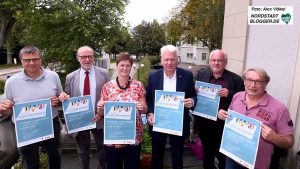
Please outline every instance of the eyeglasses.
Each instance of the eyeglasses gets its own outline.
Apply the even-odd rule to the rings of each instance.
[[[249,86],[249,84],[253,84],[258,86],[262,86],[265,82],[265,81],[256,80],[250,79],[245,79],[245,81]]]
[[[42,59],[40,58],[33,58],[31,59],[20,59],[24,62],[29,63],[33,62],[34,63],[38,62]]]
[[[224,63],[226,61],[223,59],[218,59],[220,60],[214,59],[210,59],[211,62],[216,63]]]
[[[91,59],[95,56],[91,55],[84,55],[82,56],[77,56],[81,58],[81,59],[85,59],[86,61],[87,57],[89,59]]]

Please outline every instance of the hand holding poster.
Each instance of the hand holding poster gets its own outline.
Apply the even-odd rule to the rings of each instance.
[[[52,117],[52,112],[50,99],[45,99],[43,100],[39,100],[28,102],[19,103],[14,105],[13,110],[14,112],[15,126],[17,145],[18,148],[24,146],[52,138],[54,138],[54,133]]]
[[[195,106],[194,110],[192,114],[199,116],[216,121],[217,119],[218,107],[219,109],[220,95],[219,97],[218,92],[222,87],[223,86],[208,83],[204,82],[196,81],[195,86],[197,89],[198,87],[197,98],[197,102]]]
[[[185,92],[172,92],[159,90],[155,90],[155,99],[154,116],[154,120],[155,122],[153,126],[153,131],[182,136],[183,127],[184,107],[183,100],[185,96]]]
[[[257,120],[238,113],[228,109],[229,115],[230,116],[226,119],[221,142],[220,151],[224,154],[242,165],[248,168],[254,168],[258,148],[261,129],[261,122]]]
[[[131,102],[105,102],[104,111],[104,144],[135,144],[136,128],[136,104]]]
[[[66,126],[69,134],[72,133],[90,129],[96,128],[96,123],[91,121],[95,115],[93,108],[91,97],[92,96],[82,96],[80,97],[73,97],[63,101],[62,105],[64,113],[65,120],[66,122]]]

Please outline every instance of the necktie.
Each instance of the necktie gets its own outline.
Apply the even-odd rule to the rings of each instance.
[[[86,75],[84,81],[84,86],[83,95],[90,95],[90,86],[89,77],[89,73],[87,70],[85,73]]]

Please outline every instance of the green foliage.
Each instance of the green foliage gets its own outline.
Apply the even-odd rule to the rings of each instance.
[[[39,168],[42,169],[47,169],[48,167],[48,158],[47,154],[44,153],[40,151]],[[17,163],[15,164],[14,164],[13,168],[16,169],[23,169],[23,163],[22,158],[19,158]]]
[[[184,40],[190,43],[195,43],[200,41],[211,50],[217,48],[221,48],[222,43],[223,25],[224,16],[225,0],[182,0],[182,3],[175,9],[172,17],[167,25],[168,42],[172,42],[174,44],[173,40],[178,40],[182,36]]]
[[[32,44],[44,51],[44,65],[48,65],[50,63],[60,63],[61,67],[59,67],[67,72],[67,73],[78,68],[78,64],[75,58],[76,50],[83,45],[88,45],[95,49],[96,53],[100,53],[106,43],[112,46],[118,43],[117,37],[123,37],[120,32],[123,32],[122,21],[122,16],[124,13],[128,0],[88,0],[90,1],[82,0],[42,0],[44,1],[27,0],[28,5],[22,10],[13,11],[13,15],[16,20],[16,25],[12,31],[11,42],[18,41],[23,45]],[[10,44],[15,44],[13,43],[7,42]]]
[[[176,45],[176,42],[179,42],[184,30],[183,29],[181,26],[181,21],[177,18],[173,18],[166,24],[167,40],[168,44]]]
[[[140,65],[135,75],[138,80],[143,83],[144,86],[146,87],[148,80],[148,76],[151,70],[149,57],[147,56],[148,57],[144,57],[139,63]],[[141,67],[142,63],[145,66]]]
[[[148,56],[149,62],[150,60],[150,65],[154,65],[160,63],[161,59],[161,57],[159,56]]]
[[[133,46],[132,52],[133,54],[140,55],[159,55],[160,49],[165,43],[166,42],[165,31],[164,26],[159,24],[156,20],[153,20],[153,22],[148,22],[144,21],[139,25],[133,28],[132,32],[131,32],[133,36],[132,48]]]
[[[130,34],[126,27],[120,25],[120,28],[118,29],[111,30],[110,34],[115,36],[110,36],[108,40],[106,42],[104,48],[105,52],[115,55],[118,54],[122,52],[127,52],[131,53],[132,51],[130,46],[131,44],[132,39]]]
[[[4,92],[5,81],[1,80],[0,81],[0,94],[3,94]]]
[[[143,135],[142,139],[143,141],[141,147],[141,154],[152,154],[152,139],[149,133],[148,125],[144,125],[143,128]]]

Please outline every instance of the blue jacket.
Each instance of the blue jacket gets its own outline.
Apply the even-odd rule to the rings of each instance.
[[[163,68],[158,70],[150,73],[148,79],[148,84],[146,90],[146,97],[148,108],[148,112],[150,113],[154,113],[155,90],[163,90],[164,72]],[[193,74],[189,71],[185,70],[181,68],[176,68],[177,81],[176,86],[176,91],[181,92],[185,92],[185,98],[190,98],[194,99],[194,103],[196,104],[196,97],[195,84],[193,78]],[[188,137],[190,133],[190,121],[189,110],[188,108],[184,108],[184,112],[183,133],[183,137]],[[150,132],[152,129],[152,127],[150,127]]]

